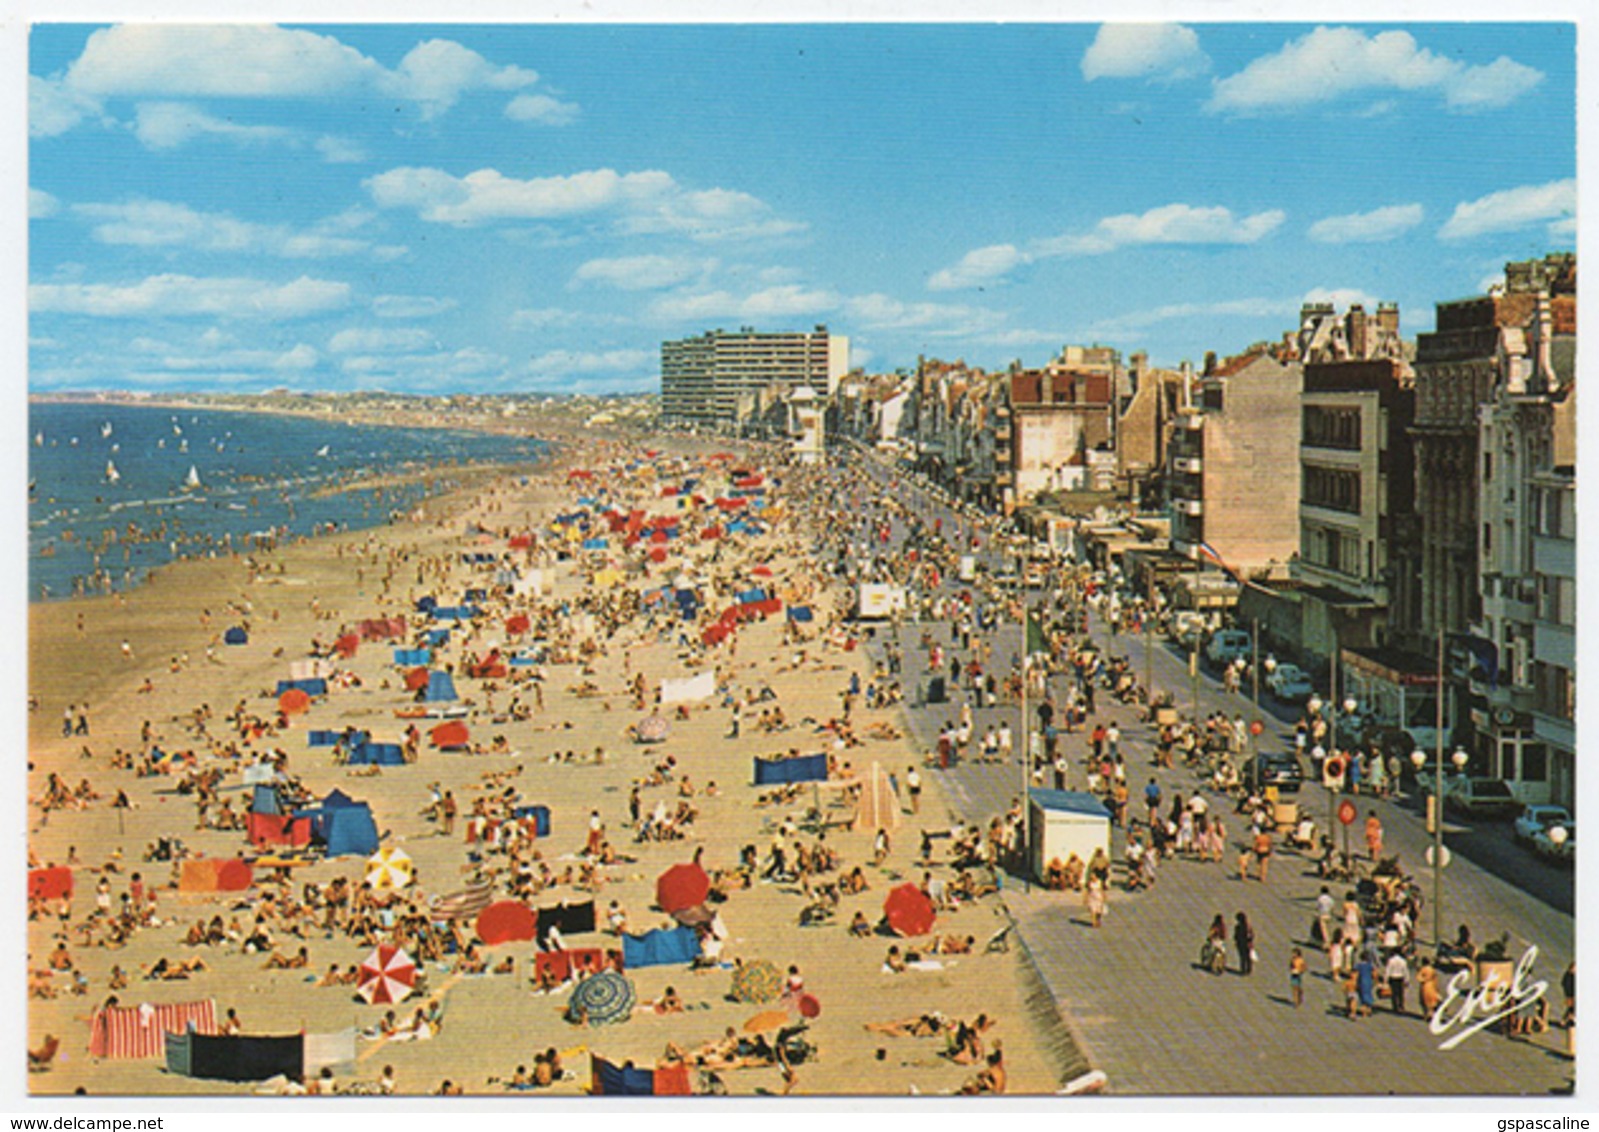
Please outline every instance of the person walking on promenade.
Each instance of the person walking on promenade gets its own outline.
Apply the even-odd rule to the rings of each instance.
[[[913,813],[920,813],[920,799],[922,788],[922,781],[917,769],[913,765],[907,768],[906,784],[910,799]]]
[[[1098,929],[1101,925],[1106,908],[1106,896],[1104,884],[1097,872],[1091,872],[1084,889],[1084,903],[1090,918],[1091,926]]]
[[[1300,948],[1294,947],[1289,964],[1289,981],[1293,1004],[1297,1008],[1302,1006],[1304,994],[1303,989],[1303,981],[1307,965]]]
[[[1370,858],[1375,862],[1381,854],[1383,846],[1383,827],[1374,809],[1368,813],[1364,829],[1366,842]]]
[[[1236,914],[1233,932],[1234,943],[1239,955],[1239,967],[1241,975],[1248,976],[1252,974],[1255,958],[1255,934],[1246,914],[1241,911]]]
[[[1253,839],[1252,850],[1258,865],[1258,880],[1264,884],[1267,880],[1269,863],[1273,850],[1273,843],[1270,831],[1263,826],[1255,835]]]
[[[1441,1001],[1441,996],[1438,986],[1438,972],[1431,960],[1423,958],[1417,973],[1418,996],[1422,1013],[1429,1018],[1435,1013]]]
[[[1409,967],[1402,952],[1396,948],[1390,955],[1385,966],[1384,974],[1388,984],[1392,1009],[1395,1014],[1405,1014],[1405,991],[1410,975]]]
[[[1323,885],[1317,898],[1316,905],[1316,919],[1319,935],[1316,941],[1325,947],[1330,944],[1332,937],[1331,925],[1334,902],[1327,885]]]

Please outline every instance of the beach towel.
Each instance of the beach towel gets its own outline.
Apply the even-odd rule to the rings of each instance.
[[[434,902],[430,914],[435,921],[442,921],[474,918],[493,901],[493,884],[483,883],[440,897]]]
[[[715,692],[715,672],[703,672],[691,678],[677,679],[663,679],[660,688],[660,701],[663,705],[681,702],[692,702],[710,698]]]
[[[74,888],[73,872],[70,867],[58,866],[54,867],[30,870],[28,880],[28,891],[30,899],[55,900],[65,897],[70,897]]]
[[[103,1008],[94,1012],[91,1021],[90,1055],[110,1059],[130,1059],[160,1057],[165,1055],[164,1034],[183,1033],[191,1027],[200,1034],[215,1034],[217,1029],[214,999],[206,999],[195,1002]]]
[[[363,743],[350,750],[347,761],[348,765],[404,765],[403,749],[400,744],[388,743]]]
[[[654,1070],[636,1068],[630,1063],[624,1066],[616,1065],[596,1055],[591,1055],[591,1092],[596,1095],[615,1096],[654,1096]]]
[[[527,805],[516,807],[513,811],[514,818],[524,821],[531,820],[534,824],[534,830],[537,838],[546,838],[550,836],[551,824],[550,809],[545,805]]]
[[[353,1069],[356,1059],[356,1029],[347,1028],[336,1032],[304,1035],[304,1070],[308,1077],[315,1076],[325,1067],[337,1072]]]
[[[596,931],[595,905],[593,899],[579,904],[562,904],[539,909],[537,915],[537,937],[543,940],[552,926],[563,936]]]
[[[231,1036],[184,1033],[165,1035],[165,1049],[168,1071],[195,1078],[234,1081],[259,1081],[282,1074],[291,1078],[304,1078],[304,1036],[299,1034],[284,1036]]]
[[[698,933],[692,928],[680,927],[672,930],[659,929],[640,935],[623,935],[623,962],[627,969],[691,963],[699,954]]]
[[[431,661],[431,650],[426,648],[414,649],[397,649],[393,649],[393,663],[398,666],[406,667],[427,666]]]
[[[758,758],[754,760],[754,785],[788,784],[811,781],[824,781],[828,778],[827,759],[825,753],[791,758],[770,760]]]

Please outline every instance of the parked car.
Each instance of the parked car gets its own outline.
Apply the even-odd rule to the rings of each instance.
[[[1565,838],[1557,843],[1550,833],[1557,826],[1552,824],[1546,828],[1539,830],[1532,839],[1532,845],[1535,852],[1542,856],[1564,863],[1571,863],[1575,858],[1575,822],[1568,821],[1559,825],[1566,833]]]
[[[1281,793],[1293,793],[1299,790],[1304,778],[1302,765],[1297,755],[1291,752],[1262,753],[1256,755],[1252,768],[1252,779],[1262,789],[1269,786],[1276,786]]]
[[[1271,694],[1278,700],[1289,703],[1302,703],[1308,700],[1314,692],[1309,676],[1298,666],[1291,664],[1280,664],[1266,677],[1266,685]]]
[[[1170,638],[1184,650],[1196,650],[1203,645],[1205,635],[1209,628],[1207,616],[1199,611],[1181,610],[1173,614],[1168,629]]]
[[[1242,630],[1232,629],[1223,629],[1214,634],[1207,645],[1205,654],[1208,660],[1215,665],[1224,666],[1246,657],[1250,654],[1252,642],[1250,634]]]
[[[1446,780],[1444,800],[1445,807],[1469,816],[1484,817],[1506,816],[1516,811],[1520,805],[1508,783],[1500,779],[1459,777],[1452,780]]]
[[[1556,805],[1531,805],[1526,807],[1516,819],[1514,825],[1514,835],[1518,841],[1533,843],[1538,834],[1556,825],[1570,826],[1572,819],[1570,813],[1565,807]]]

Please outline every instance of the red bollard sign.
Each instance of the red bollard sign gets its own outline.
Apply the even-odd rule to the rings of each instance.
[[[1347,827],[1355,822],[1357,815],[1357,809],[1353,802],[1346,800],[1338,806],[1337,813],[1338,820]]]

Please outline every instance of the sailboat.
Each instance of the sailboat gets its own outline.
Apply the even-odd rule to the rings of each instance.
[[[183,435],[182,429],[174,418],[173,425],[173,434],[180,437]]]
[[[198,490],[202,488],[202,484],[196,466],[192,465],[184,482],[182,487],[186,490]]]
[[[326,445],[317,450],[316,455],[319,457],[325,458],[329,456],[330,446]]]
[[[113,462],[108,461],[105,472],[105,478],[108,483],[114,484],[118,483],[121,477]]]
[[[44,445],[44,435],[42,431],[35,434],[34,442],[36,446],[41,447]]]
[[[186,439],[180,441],[179,452],[186,454],[188,451],[188,443]]]
[[[113,425],[109,422],[105,422],[101,427],[101,434],[102,438],[109,438],[113,432]]]

